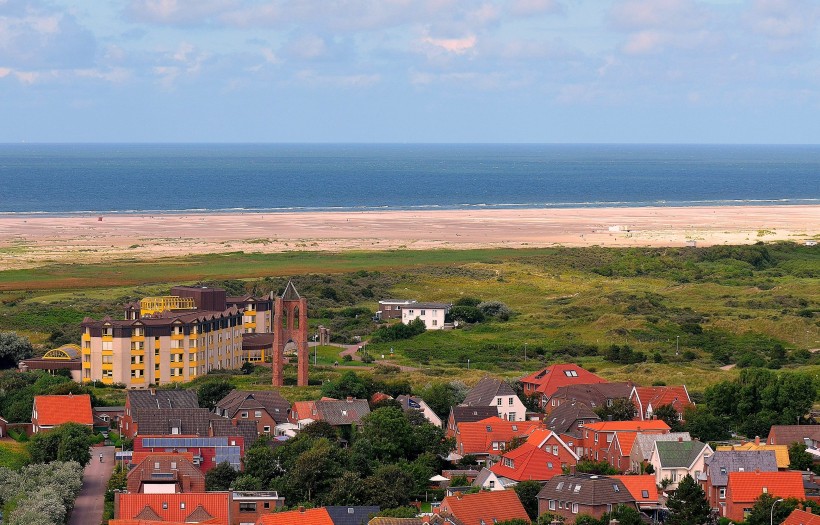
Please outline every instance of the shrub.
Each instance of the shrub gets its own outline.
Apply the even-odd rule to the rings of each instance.
[[[476,307],[487,317],[493,317],[502,321],[506,321],[512,316],[512,310],[504,303],[497,301],[482,302]]]

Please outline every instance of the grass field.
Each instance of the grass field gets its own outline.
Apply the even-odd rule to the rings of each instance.
[[[8,438],[0,439],[0,466],[4,466],[13,470],[16,470],[25,465],[29,460],[29,456],[24,443],[20,443]]]
[[[377,252],[248,254],[240,253],[157,260],[152,263],[125,261],[104,265],[64,265],[28,270],[0,272],[0,330],[16,329],[47,345],[79,338],[78,326],[83,317],[121,316],[120,304],[144,296],[166,293],[172,285],[207,280],[239,292],[279,290],[288,277],[310,301],[311,328],[324,323],[338,340],[367,335],[376,327],[370,319],[379,297],[413,298],[423,301],[455,302],[464,296],[505,303],[515,312],[507,322],[493,320],[449,331],[430,331],[411,339],[367,345],[371,356],[392,355],[390,361],[419,369],[406,375],[416,384],[455,379],[474,382],[486,371],[514,378],[551,362],[575,361],[608,378],[650,384],[659,380],[669,384],[684,382],[697,391],[718,380],[734,377],[736,370],[722,371],[719,366],[734,363],[818,370],[818,355],[805,352],[820,347],[820,250],[789,244],[701,249],[572,249],[387,251]],[[315,384],[339,374],[332,365],[338,359],[338,348],[322,347],[317,350],[318,366],[310,378]],[[632,365],[607,361],[602,355],[611,344],[628,345],[646,356],[648,361]],[[235,386],[260,388],[269,384],[269,378],[261,374],[230,377]],[[294,398],[307,398],[319,391],[318,386],[290,393]],[[116,398],[122,394],[102,388],[99,395]]]

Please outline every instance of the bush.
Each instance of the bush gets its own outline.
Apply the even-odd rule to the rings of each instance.
[[[487,317],[492,317],[502,321],[506,321],[512,316],[512,310],[504,303],[497,301],[482,302],[476,307]]]
[[[449,313],[449,318],[453,321],[458,321],[468,323],[478,323],[483,321],[485,317],[482,311],[475,307],[471,306],[453,306]]]
[[[396,324],[376,330],[371,339],[371,343],[378,343],[409,339],[426,331],[426,327],[423,320],[417,318],[406,325],[402,323]]]

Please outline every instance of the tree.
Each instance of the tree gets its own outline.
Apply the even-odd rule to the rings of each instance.
[[[465,389],[461,389],[455,383],[433,383],[425,386],[419,393],[420,396],[436,414],[443,418],[448,417],[451,407],[457,405],[463,401],[466,395]]]
[[[208,471],[205,476],[205,485],[207,491],[225,491],[229,489],[236,478],[238,474],[228,461],[224,461]]]
[[[19,335],[15,332],[0,332],[0,369],[11,368],[16,368],[20,360],[30,358],[33,354],[33,348],[28,338]]]
[[[453,306],[448,315],[451,320],[456,321],[473,324],[483,322],[485,317],[481,310],[475,307],[469,306]]]
[[[683,430],[683,424],[679,416],[677,409],[671,404],[659,405],[654,412],[654,414],[657,418],[665,422],[670,428],[672,432],[679,432]]]
[[[811,470],[814,465],[813,456],[807,452],[807,446],[803,443],[796,442],[789,445],[788,450],[790,462],[789,467],[790,469],[803,471],[807,470]]]
[[[537,496],[541,489],[541,485],[539,482],[530,480],[521,482],[515,485],[514,489],[523,506],[531,520],[537,519],[538,515],[538,503]]]
[[[267,486],[271,479],[280,472],[280,464],[273,452],[268,446],[253,446],[246,451],[244,462],[245,467],[244,474],[255,477],[261,480],[263,485]]]
[[[690,475],[686,475],[679,483],[677,489],[672,496],[668,499],[667,504],[670,514],[666,521],[667,525],[701,525],[708,522],[710,515],[710,508],[703,489]]]
[[[200,407],[204,408],[213,409],[219,401],[235,388],[225,379],[219,379],[212,381],[207,381],[200,386],[197,391],[198,402]]]
[[[725,440],[731,438],[731,433],[729,430],[729,422],[726,416],[717,415],[707,406],[700,405],[693,407],[687,407],[684,411],[684,429],[694,437],[704,442]]]
[[[88,464],[91,458],[90,448],[92,435],[91,429],[85,426],[74,423],[68,423],[58,426],[49,431],[35,434],[28,444],[33,463],[49,463],[55,461],[74,461],[84,466]]]
[[[486,317],[492,317],[502,321],[508,321],[512,314],[512,310],[504,303],[497,301],[489,301],[478,304],[477,307]]]
[[[395,507],[397,508],[385,509],[382,510],[376,515],[382,517],[405,518],[415,518],[418,514],[418,509],[414,507]]]
[[[306,435],[315,438],[326,438],[332,441],[338,439],[338,433],[335,427],[334,427],[325,421],[315,421],[302,428],[300,434]]]
[[[336,381],[328,381],[322,385],[321,390],[323,396],[338,399],[344,399],[347,397],[351,397],[359,399],[368,399],[372,393],[372,382],[367,378],[358,375],[352,371],[347,371]]]
[[[643,525],[643,521],[641,518],[641,514],[636,508],[625,505],[617,505],[611,513],[607,513],[603,515],[600,521],[602,525],[608,525],[612,519],[617,519],[619,524],[620,525]]]
[[[782,523],[794,510],[800,502],[794,498],[786,499],[774,505],[774,502],[779,498],[769,494],[762,494],[755,502],[746,520],[746,525],[768,525],[772,522],[778,524]]]
[[[411,475],[397,465],[385,465],[378,468],[372,475],[365,479],[362,485],[362,493],[366,502],[371,505],[377,505],[383,508],[393,508],[405,506],[409,503],[411,494],[413,494],[414,481]]]
[[[589,458],[583,458],[576,464],[576,472],[581,473],[587,473],[601,475],[616,475],[620,473],[618,470],[613,467],[605,460],[595,461]]]
[[[604,421],[631,421],[635,416],[636,410],[632,401],[627,398],[618,398],[613,400],[611,404],[599,407],[595,411],[598,416]]]
[[[496,525],[531,525],[531,522],[529,520],[525,520],[521,518],[512,518],[512,519],[500,521],[497,522]]]
[[[359,505],[363,504],[361,490],[362,480],[360,476],[357,472],[349,471],[345,471],[336,482],[324,499],[326,505]]]

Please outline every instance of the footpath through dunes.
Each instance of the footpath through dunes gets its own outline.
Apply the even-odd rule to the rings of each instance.
[[[261,253],[320,251],[463,249],[568,246],[605,246],[620,247],[655,246],[682,246],[694,241],[699,246],[722,244],[746,244],[761,241],[786,240],[804,241],[820,236],[820,206],[806,205],[767,206],[671,207],[450,210],[204,214],[182,214],[87,216],[0,216],[0,270],[30,268],[59,262],[90,263],[124,259],[147,262],[163,257],[234,252]]]

